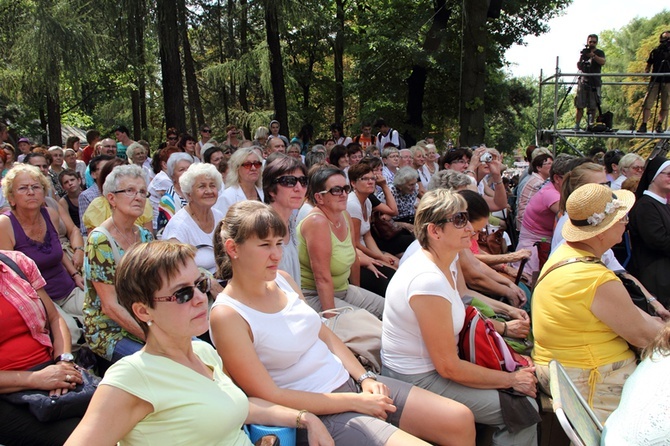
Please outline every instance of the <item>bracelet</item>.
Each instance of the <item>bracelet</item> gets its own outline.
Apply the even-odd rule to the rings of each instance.
[[[296,429],[300,429],[302,428],[302,424],[300,420],[303,414],[307,413],[309,411],[305,410],[300,410],[296,418]]]
[[[507,335],[508,326],[506,321],[502,321],[504,325],[504,329],[502,335],[504,337],[508,336]]]
[[[648,300],[647,298],[647,303],[650,304],[651,304],[655,301],[657,301],[657,298],[652,296]]]
[[[84,252],[84,247],[76,247],[72,249],[75,250],[79,250],[83,252]]]
[[[492,182],[491,185],[498,185],[503,183],[502,178],[500,181],[496,182]]]
[[[81,275],[81,273],[77,271],[71,274],[72,279],[73,278],[77,275]]]
[[[474,176],[474,171],[470,170],[465,170],[463,173],[467,175],[468,174],[473,174]]]

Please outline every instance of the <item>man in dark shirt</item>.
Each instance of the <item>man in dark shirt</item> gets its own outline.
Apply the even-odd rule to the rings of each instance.
[[[652,77],[649,86],[645,99],[643,107],[643,121],[637,132],[646,132],[652,106],[660,94],[661,100],[661,110],[658,116],[658,120],[655,128],[656,132],[660,133],[664,132],[663,123],[666,118],[668,113],[670,92],[670,76],[664,76]],[[670,30],[666,30],[660,35],[659,42],[659,46],[651,51],[647,63],[645,70],[646,73],[670,73]]]
[[[588,108],[589,120],[589,124],[593,123],[596,111],[601,98],[600,93],[602,82],[600,76],[581,76],[578,81],[577,92],[575,97],[576,117],[575,131],[580,131],[580,123],[584,112],[584,108]],[[598,41],[598,35],[592,34],[587,37],[587,45],[582,51],[577,66],[582,73],[600,73],[606,61],[605,54],[602,50],[596,48]]]

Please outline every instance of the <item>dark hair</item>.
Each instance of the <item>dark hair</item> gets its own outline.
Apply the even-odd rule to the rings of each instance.
[[[80,142],[80,138],[76,136],[71,136],[67,138],[66,143],[66,148],[72,148],[74,147],[74,143],[79,142]]]
[[[365,163],[361,162],[351,167],[348,171],[349,182],[352,183],[359,180],[363,176],[368,173],[372,172],[372,168],[369,163]]]
[[[123,255],[116,268],[115,281],[115,287],[118,301],[133,317],[145,334],[149,332],[147,324],[137,318],[132,308],[133,303],[141,303],[146,305],[150,308],[154,308],[153,298],[155,293],[162,288],[165,282],[183,270],[189,260],[194,260],[196,251],[194,246],[173,241],[162,240],[135,244]]]
[[[378,128],[382,126],[387,126],[387,125],[384,119],[380,117],[380,118],[377,119],[374,124],[373,127]]]
[[[126,134],[127,135],[131,134],[130,133],[130,131],[126,126],[122,125],[118,125],[114,130],[114,132],[121,132]]]
[[[345,136],[342,124],[340,123],[333,123],[330,125],[330,129],[331,131],[336,130],[339,132],[340,137],[345,137]]]
[[[312,203],[316,203],[315,197],[317,193],[323,192],[325,188],[325,184],[329,178],[335,175],[340,175],[346,179],[346,177],[343,171],[334,167],[324,167],[313,172],[309,180],[307,195]]]
[[[560,154],[555,158],[550,171],[550,180],[554,183],[554,175],[564,176],[566,174],[570,171],[571,163],[575,157],[567,154]]]
[[[305,165],[296,158],[279,153],[273,160],[269,156],[262,174],[263,190],[265,203],[272,203],[275,199],[271,196],[276,194],[278,185],[272,181],[282,176],[289,174],[296,170],[300,170],[303,175],[307,176],[307,169]]]
[[[52,160],[51,156],[47,153],[45,153],[41,151],[37,151],[34,149],[35,150],[27,154],[24,158],[23,162],[26,164],[30,164],[30,160],[33,158],[38,157],[44,157],[47,162],[50,166]]]
[[[361,152],[362,152],[362,148],[359,143],[353,142],[349,144],[348,144],[346,148],[346,153],[350,156],[356,153]]]
[[[438,161],[440,171],[445,169],[444,164],[451,164],[455,161],[463,158],[467,158],[468,160],[472,158],[472,151],[467,148],[452,148],[442,155]]]
[[[331,149],[329,157],[329,163],[336,167],[337,167],[340,159],[347,155],[347,150],[343,145],[337,144]]]
[[[206,163],[210,163],[212,155],[217,152],[219,152],[223,154],[223,149],[217,146],[213,146],[206,149],[202,156],[203,156],[203,161]]]
[[[529,162],[532,161],[532,155],[533,151],[538,147],[535,145],[529,145],[526,149],[525,155],[525,160]]]
[[[210,128],[211,131],[211,126],[207,124],[204,124],[200,126],[199,130],[201,133],[204,129],[209,128]]]
[[[91,129],[86,132],[86,139],[89,145],[90,144],[96,139],[100,138],[101,135],[99,131],[94,129]]]
[[[372,170],[373,170],[379,167],[383,167],[383,163],[381,159],[381,158],[376,157],[372,156],[367,156],[361,160],[361,163],[364,163],[369,165],[371,169]]]
[[[115,168],[126,164],[126,162],[118,157],[114,157],[110,162],[105,163],[98,176],[96,183],[99,189],[102,193],[104,183],[107,177],[112,171]]]
[[[116,157],[109,155],[99,155],[92,158],[89,163],[89,169],[90,173],[95,173],[98,169],[98,164],[103,161],[108,161],[113,159]]]
[[[191,141],[197,143],[197,140],[192,136],[188,134],[184,133],[180,135],[180,137],[177,146],[182,152],[185,152],[185,148],[186,142]]]
[[[303,143],[309,142],[312,137],[314,132],[314,127],[310,124],[307,124],[303,125],[298,133],[298,136]]]
[[[553,160],[553,156],[549,154],[543,153],[534,158],[531,163],[532,170],[535,174],[538,170],[538,169],[542,167],[545,162],[546,161],[550,159]]]
[[[73,176],[78,179],[81,180],[81,178],[80,173],[74,170],[70,169],[64,169],[59,173],[58,178],[59,182],[62,186],[63,177],[66,176]]]
[[[271,235],[280,237],[284,237],[287,232],[287,227],[275,210],[266,204],[253,200],[246,200],[233,204],[228,210],[224,219],[219,222],[214,231],[213,244],[218,278],[228,280],[232,278],[232,264],[224,245],[226,240],[231,239],[237,244],[242,244],[249,238],[253,236],[263,239]]]
[[[618,164],[620,160],[624,154],[621,150],[611,150],[606,152],[604,156],[603,161],[605,165],[606,172],[609,174],[613,173],[612,164]]]
[[[176,128],[172,127],[171,127],[167,129],[166,134],[167,137],[172,136],[170,135],[178,136],[179,134]]]
[[[488,219],[490,211],[489,207],[484,198],[479,193],[469,190],[462,190],[457,192],[465,199],[467,205],[467,209],[469,220],[472,222],[484,218]]]

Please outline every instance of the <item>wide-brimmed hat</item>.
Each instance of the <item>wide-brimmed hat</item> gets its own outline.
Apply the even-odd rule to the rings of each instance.
[[[566,210],[569,217],[562,230],[563,237],[566,241],[573,242],[582,241],[593,237],[607,230],[626,215],[632,207],[636,199],[632,192],[625,190],[613,191],[609,188],[599,184],[590,183],[577,188],[569,197],[566,204]]]

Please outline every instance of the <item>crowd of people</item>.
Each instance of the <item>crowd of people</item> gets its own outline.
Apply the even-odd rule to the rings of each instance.
[[[208,124],[200,127],[200,139],[169,129],[162,146],[153,152],[145,141],[132,141],[126,127],[115,128],[115,140],[89,130],[85,148],[76,137],[61,147],[42,148],[22,137],[19,152],[5,144],[0,223],[0,250],[24,272],[20,274],[0,255],[4,295],[0,300],[0,444],[130,444],[187,442],[197,444],[250,444],[241,426],[248,423],[298,428],[298,444],[424,444],[475,445],[475,424],[487,426],[498,445],[537,445],[538,392],[549,392],[548,362],[559,360],[602,422],[637,403],[623,386],[630,375],[636,388],[655,385],[636,376],[638,349],[647,348],[646,358],[666,357],[670,294],[664,272],[670,264],[670,161],[658,156],[645,162],[639,155],[610,151],[599,157],[577,157],[532,146],[527,149],[528,171],[510,177],[499,151],[483,146],[442,149],[429,137],[408,148],[399,132],[381,120],[360,125],[362,134],[349,138],[339,123],[332,124],[328,140],[314,140],[314,130],[307,124],[293,140],[281,135],[279,121],[257,129],[250,141],[233,124],[225,128],[225,142],[217,143]],[[27,408],[4,400],[2,395],[34,389],[57,396],[76,391],[83,374],[81,364],[103,377],[84,415],[40,423]],[[472,306],[489,319],[491,328],[518,353],[514,370],[498,370],[465,359],[460,343]],[[364,316],[345,333],[341,325],[352,315]],[[373,346],[362,353],[352,345],[362,337]],[[642,294],[643,309],[631,297],[630,283]],[[647,358],[641,374],[658,373]],[[607,436],[623,435],[626,430],[617,425]]]

